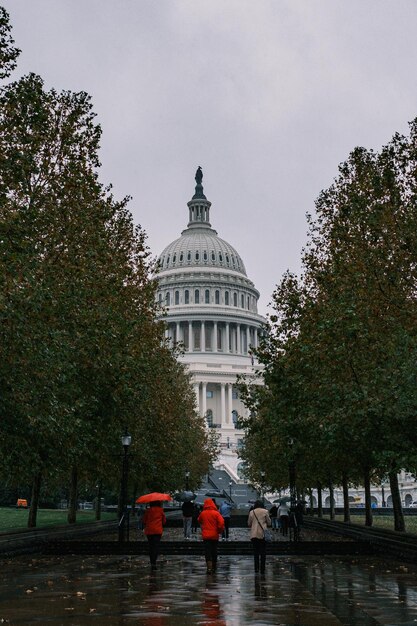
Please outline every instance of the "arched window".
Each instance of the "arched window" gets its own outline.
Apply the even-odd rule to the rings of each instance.
[[[161,305],[162,301],[162,292],[159,292],[158,299],[158,300]]]
[[[166,306],[169,306],[170,304],[170,293],[168,292],[166,292],[165,301],[166,302]]]
[[[250,307],[250,298],[248,295],[247,300],[247,308],[249,311]]]
[[[215,293],[215,304],[220,304],[220,294],[219,290],[216,290]]]
[[[225,259],[226,257],[226,262],[229,266],[229,256],[226,252]]]
[[[184,302],[185,304],[189,304],[189,290],[185,290],[184,295]]]
[[[223,257],[221,252],[219,252],[219,260],[222,264],[223,260]]]
[[[232,423],[233,423],[235,428],[239,427],[238,426],[238,412],[236,410],[232,410]]]
[[[195,291],[194,298],[194,302],[195,304],[199,304],[199,291],[197,288]]]
[[[206,261],[208,260],[208,256],[207,251],[204,251],[203,256],[203,260]]]
[[[210,304],[210,292],[207,288],[205,291],[205,302],[206,304]]]
[[[229,293],[227,290],[225,293],[225,305],[227,305],[228,307],[229,303]]]
[[[213,427],[213,411],[210,409],[208,409],[206,413],[206,419],[208,427],[211,428]]]
[[[168,267],[170,260],[170,255],[168,255],[167,258],[166,262],[166,266]]]
[[[180,253],[179,261],[182,262],[183,262],[184,256],[183,252]]]
[[[245,295],[241,294],[241,308],[244,308],[244,296]]]
[[[179,291],[175,291],[175,305],[179,305]]]
[[[199,251],[196,251],[195,254],[195,260],[198,261],[199,259]]]
[[[191,261],[191,251],[188,251],[187,256],[187,260],[190,261]]]
[[[176,261],[176,254],[174,254],[173,257],[173,263],[177,262]]]
[[[233,295],[233,302],[235,307],[239,306],[238,305],[238,299],[236,291]]]
[[[216,256],[215,258],[215,253],[213,250],[211,253],[211,258],[214,263]]]

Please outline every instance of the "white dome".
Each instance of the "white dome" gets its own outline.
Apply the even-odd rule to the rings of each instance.
[[[244,264],[240,256],[235,249],[229,243],[218,237],[216,231],[209,227],[191,227],[184,231],[180,237],[168,245],[163,251],[158,260],[160,270],[179,269],[186,267],[215,267],[225,269],[233,270],[246,276],[246,272]]]

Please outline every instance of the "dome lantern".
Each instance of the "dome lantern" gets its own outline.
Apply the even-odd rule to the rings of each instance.
[[[210,219],[210,211],[211,203],[209,202],[204,194],[202,182],[203,173],[200,165],[196,171],[195,178],[196,183],[195,193],[191,200],[187,204],[189,211],[189,219],[188,228],[211,228]]]

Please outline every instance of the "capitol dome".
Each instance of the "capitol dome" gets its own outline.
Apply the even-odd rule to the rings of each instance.
[[[167,339],[174,345],[180,345],[182,349],[180,360],[185,363],[191,375],[195,390],[197,407],[201,416],[205,418],[207,427],[219,429],[221,453],[217,466],[225,468],[236,481],[240,479],[240,464],[237,450],[242,445],[244,433],[238,428],[239,416],[247,415],[247,411],[240,399],[236,383],[238,375],[255,378],[255,368],[259,367],[251,348],[257,349],[264,318],[258,314],[257,307],[259,293],[247,275],[243,260],[234,247],[219,237],[210,224],[210,203],[204,194],[202,183],[202,171],[199,167],[195,177],[196,183],[195,194],[188,203],[188,224],[179,237],[165,247],[158,259],[157,288],[156,296],[164,312]]]
[[[181,236],[166,247],[158,259],[160,269],[179,269],[183,267],[193,266],[226,268],[241,273],[246,276],[246,272],[244,264],[240,256],[235,249],[229,243],[218,237],[216,231],[207,227],[200,227],[197,229],[190,227],[182,232]]]

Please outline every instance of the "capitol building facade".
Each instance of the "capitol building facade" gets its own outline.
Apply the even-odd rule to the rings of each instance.
[[[160,304],[166,307],[166,335],[173,344],[181,343],[184,351],[180,358],[186,365],[192,377],[199,413],[205,420],[208,428],[215,428],[219,434],[221,451],[216,466],[226,470],[235,481],[242,478],[242,466],[237,452],[243,443],[244,432],[238,428],[238,416],[246,416],[246,409],[239,398],[236,382],[238,374],[253,379],[256,362],[250,348],[257,348],[262,326],[265,320],[257,311],[259,293],[251,280],[247,276],[244,264],[238,252],[227,242],[220,238],[209,222],[211,204],[204,194],[202,183],[202,170],[197,168],[195,194],[188,203],[188,224],[179,237],[164,249],[158,260],[158,284],[157,297]]]

